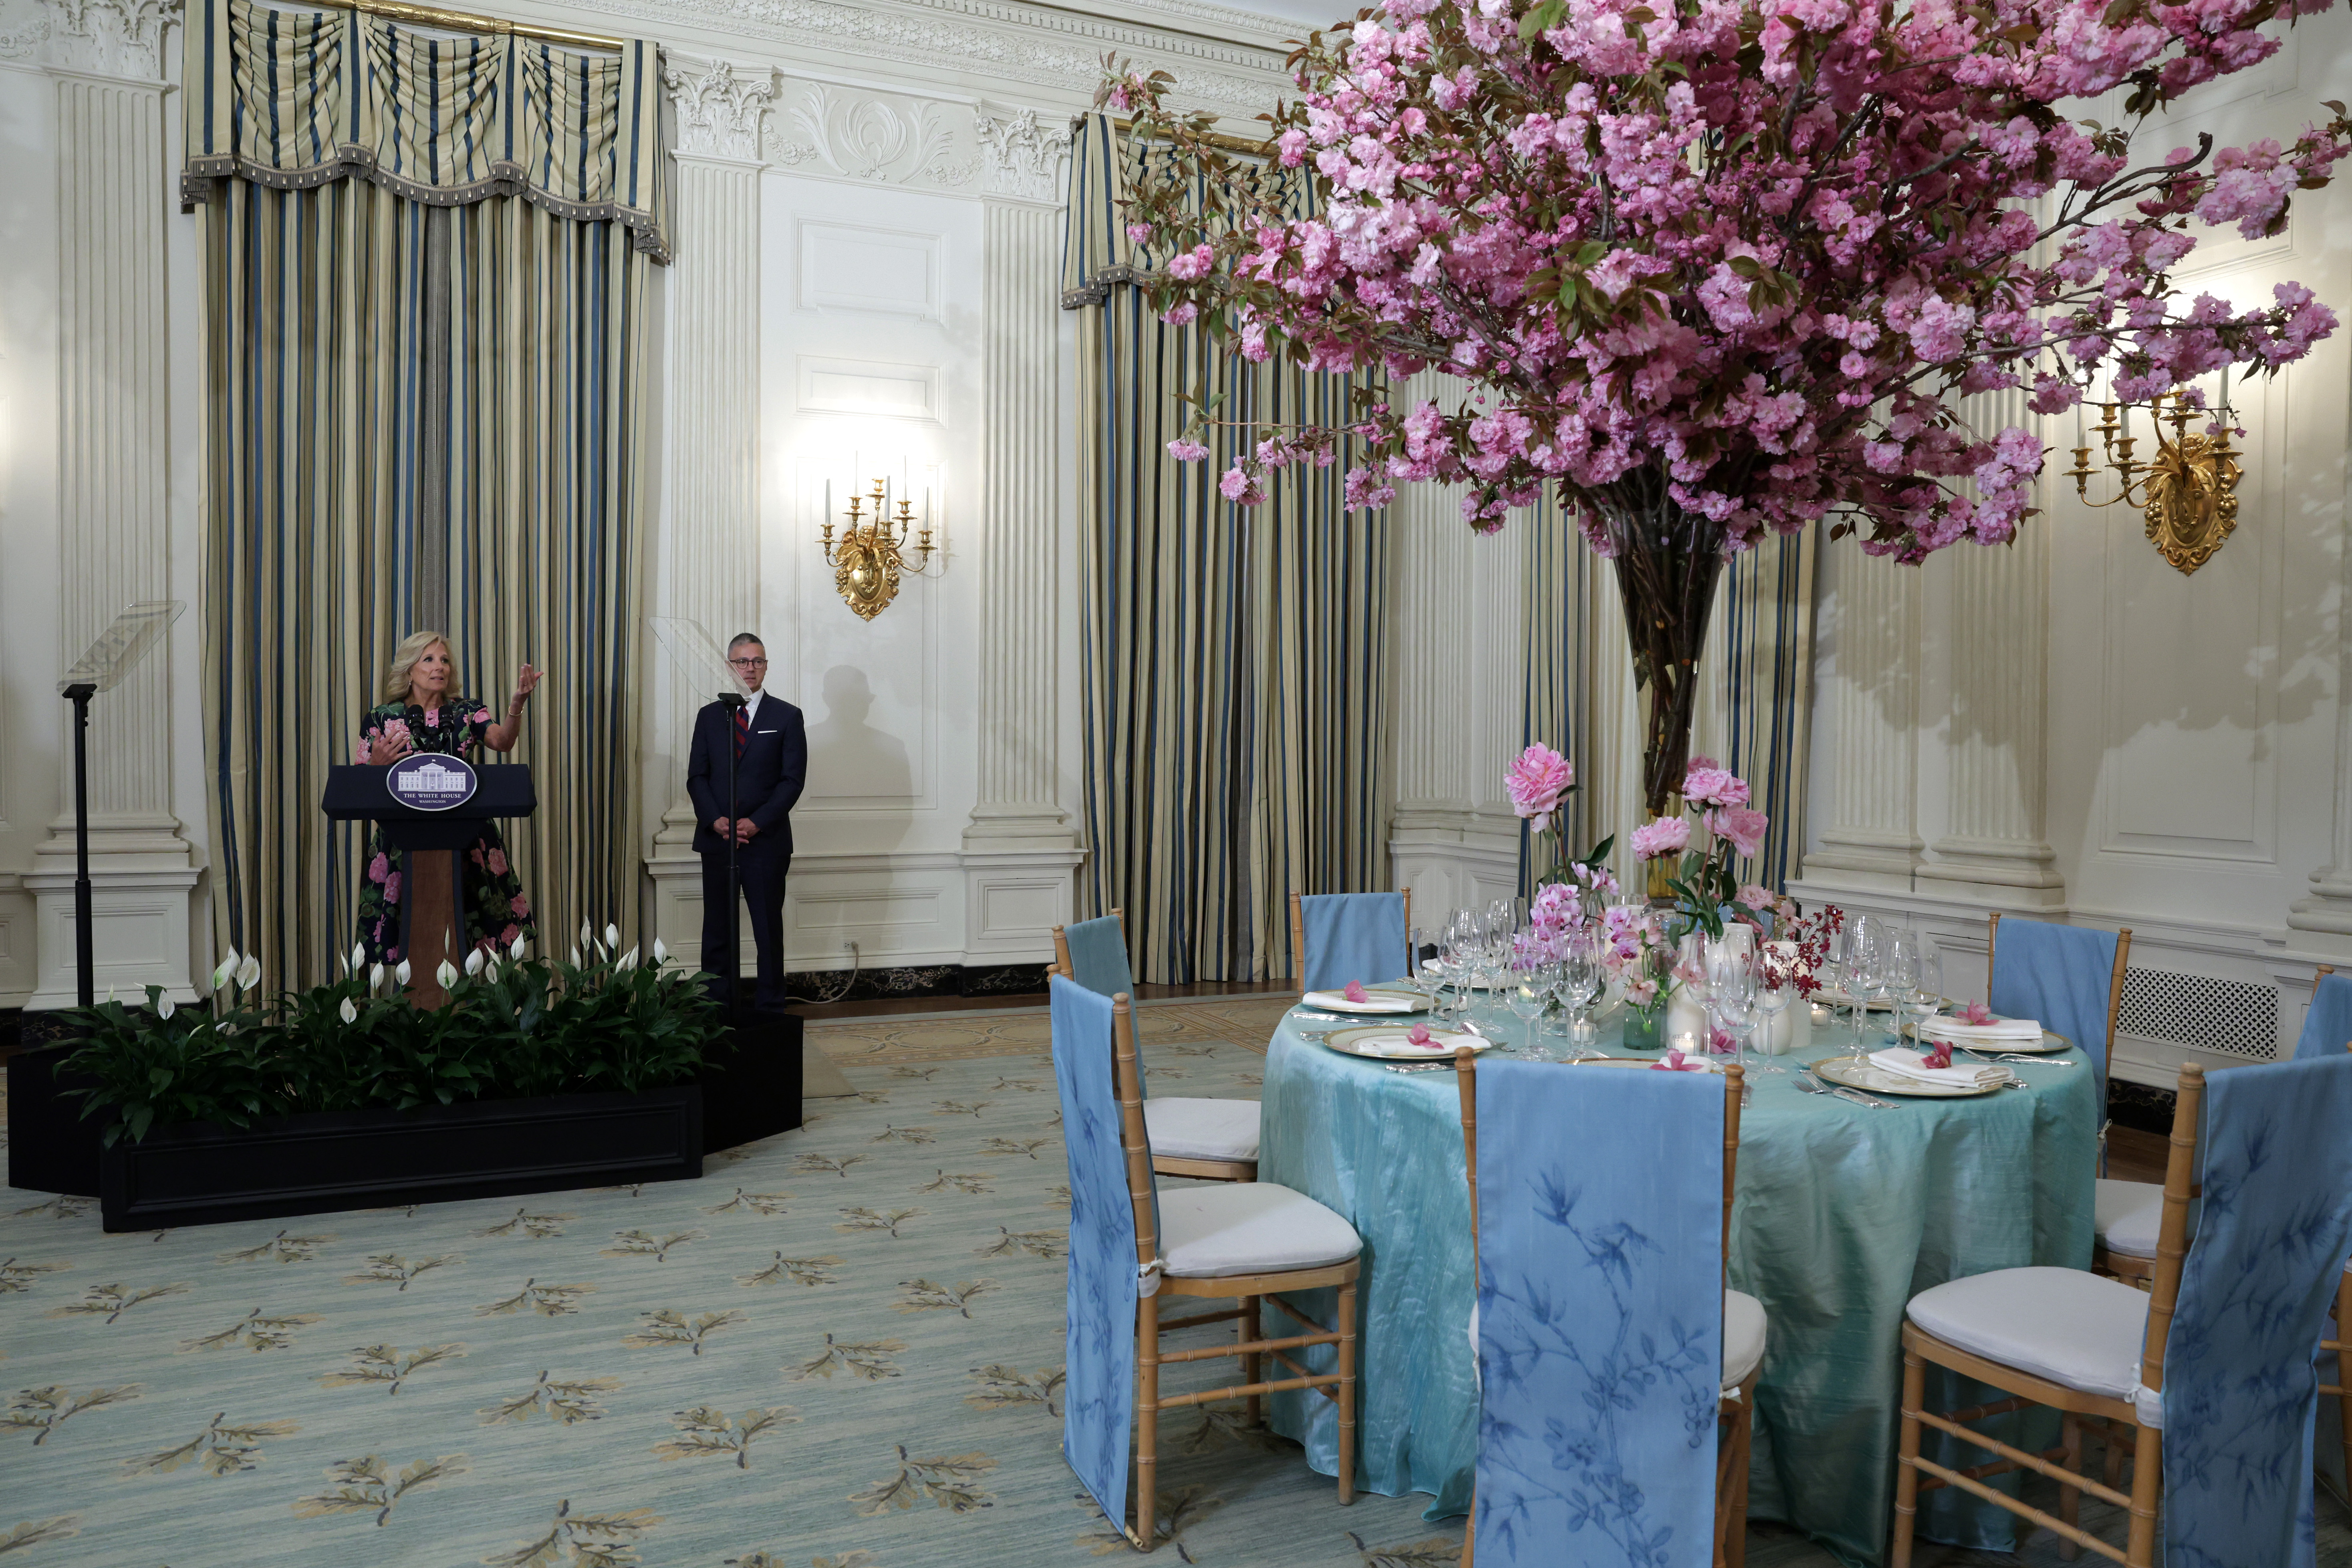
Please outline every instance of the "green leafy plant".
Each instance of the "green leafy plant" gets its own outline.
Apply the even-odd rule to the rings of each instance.
[[[159,987],[149,986],[144,1007],[109,1000],[66,1015],[83,1038],[64,1068],[88,1079],[83,1116],[106,1115],[103,1141],[142,1140],[152,1129],[201,1121],[242,1128],[260,1118],[308,1111],[397,1110],[470,1100],[601,1091],[633,1093],[691,1079],[725,1018],[697,974],[671,963],[657,942],[649,964],[635,950],[612,957],[609,942],[562,962],[526,956],[520,942],[504,954],[484,947],[439,974],[447,1000],[439,1009],[417,1009],[402,991],[407,972],[351,966],[343,981],[261,1001],[258,960],[231,952],[216,972],[212,1006],[175,1006]]]

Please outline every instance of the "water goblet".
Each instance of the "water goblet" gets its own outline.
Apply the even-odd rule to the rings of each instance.
[[[1902,1044],[1918,990],[1918,957],[1916,937],[1906,931],[1890,933],[1879,973],[1879,993],[1887,1000],[1896,1044]]]
[[[1532,1053],[1540,1058],[1539,1043],[1536,1032],[1536,1021],[1549,1003],[1549,992],[1538,974],[1529,966],[1505,974],[1506,998],[1510,1010],[1520,1021],[1520,1032]]]
[[[1769,951],[1759,955],[1756,1000],[1759,1026],[1769,1041],[1778,1026],[1780,1018],[1791,1005],[1802,1005],[1794,985],[1794,974],[1778,953]],[[1760,1049],[1753,1072],[1764,1075],[1782,1075],[1788,1071],[1772,1055]]]
[[[1590,936],[1580,934],[1572,939],[1559,969],[1556,990],[1570,1016],[1569,1033],[1571,1047],[1571,1061],[1602,1054],[1591,1048],[1598,1030],[1584,1012],[1603,989],[1603,975],[1597,947]]]

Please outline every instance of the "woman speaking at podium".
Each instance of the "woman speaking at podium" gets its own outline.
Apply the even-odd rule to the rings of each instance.
[[[382,700],[364,718],[353,762],[384,766],[415,752],[466,756],[478,746],[500,752],[510,751],[518,737],[524,706],[539,683],[542,673],[524,663],[503,721],[493,723],[487,705],[452,692],[454,658],[448,639],[439,632],[420,630],[400,643],[385,675]],[[485,821],[479,837],[463,852],[466,931],[452,948],[458,953],[489,942],[503,949],[535,929],[532,912],[495,826]],[[406,868],[404,853],[384,846],[380,826],[372,835],[366,868],[360,886],[358,937],[370,961],[395,963],[403,957],[401,906]]]

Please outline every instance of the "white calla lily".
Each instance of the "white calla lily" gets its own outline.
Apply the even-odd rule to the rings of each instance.
[[[589,946],[593,942],[593,933],[591,926],[587,921],[583,919],[583,922],[579,934],[579,944],[583,947]]]
[[[630,971],[635,968],[638,958],[638,949],[634,946],[616,961],[616,969],[622,971]]]
[[[483,972],[485,960],[483,951],[478,947],[469,952],[464,965],[464,973],[469,976],[479,976]]]
[[[342,1021],[347,1025],[355,1024],[358,1018],[358,1011],[352,999],[347,997],[343,1001],[339,1011]]]
[[[248,953],[243,957],[236,977],[239,988],[250,988],[257,984],[261,976],[261,964],[257,955]]]
[[[519,933],[508,951],[510,961],[520,963],[524,957],[526,949],[526,938]]]
[[[405,988],[412,983],[412,965],[408,960],[404,959],[397,964],[394,972],[394,982],[399,987]]]
[[[355,972],[363,966],[366,961],[364,943],[355,942],[352,952],[351,968]]]
[[[369,989],[372,995],[380,988],[385,973],[384,965],[380,962],[372,965],[369,973]]]
[[[490,983],[496,983],[499,975],[500,966],[499,960],[494,957],[488,960],[484,966],[484,978]]]
[[[582,958],[580,948],[575,944],[571,950],[569,962],[572,967],[576,969],[581,965]]]
[[[459,978],[459,972],[445,959],[438,964],[435,973],[435,978],[439,986],[445,991],[454,988]]]
[[[618,933],[616,925],[608,923],[604,930],[603,941],[607,948],[617,948]]]
[[[232,946],[226,952],[221,962],[213,973],[213,985],[216,989],[227,984],[236,972],[242,957]]]
[[[167,1020],[173,1016],[176,1011],[176,1005],[168,995],[159,995],[156,1001],[155,1009],[158,1018]]]
[[[667,963],[668,955],[666,947],[660,939],[656,936],[652,948],[652,957],[656,967]]]

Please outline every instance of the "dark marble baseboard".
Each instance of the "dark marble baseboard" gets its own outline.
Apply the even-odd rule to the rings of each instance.
[[[1045,963],[997,965],[931,965],[858,970],[853,983],[849,970],[797,972],[786,977],[792,994],[831,1002],[906,997],[950,997],[1033,995],[1046,991]]]
[[[2115,1125],[2168,1136],[2173,1125],[2177,1095],[2173,1089],[2154,1088],[2113,1077],[2108,1083],[2107,1117]]]

